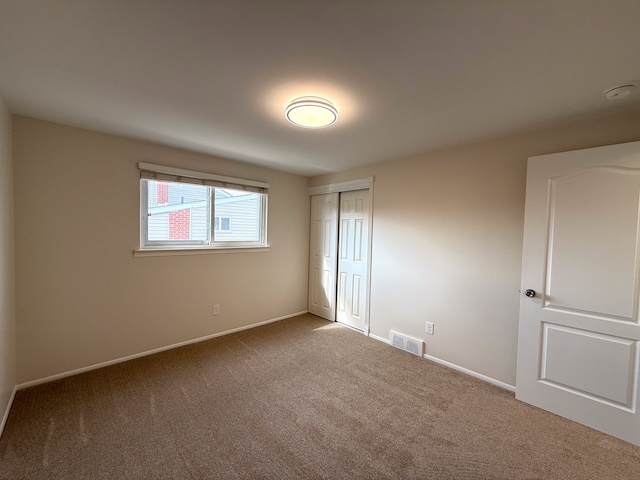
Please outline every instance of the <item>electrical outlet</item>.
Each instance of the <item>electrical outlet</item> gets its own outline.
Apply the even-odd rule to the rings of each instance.
[[[214,304],[212,310],[212,315],[218,315],[220,312],[220,305],[218,304]]]
[[[425,325],[425,332],[430,335],[434,335],[434,323],[430,322],[426,322]]]

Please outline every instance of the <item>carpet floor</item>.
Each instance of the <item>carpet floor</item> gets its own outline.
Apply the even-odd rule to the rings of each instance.
[[[312,315],[301,316],[18,391],[0,444],[0,479],[320,479],[640,479],[640,448],[514,400],[513,394],[460,373],[409,354]]]

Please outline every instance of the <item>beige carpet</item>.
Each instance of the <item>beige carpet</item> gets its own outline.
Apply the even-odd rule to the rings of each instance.
[[[512,394],[310,315],[303,316],[68,378],[18,392],[0,446],[0,479],[208,479],[212,478],[445,479],[640,479],[640,448],[636,447],[516,401]]]

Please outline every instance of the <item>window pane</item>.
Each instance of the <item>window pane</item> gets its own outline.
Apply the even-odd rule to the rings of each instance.
[[[214,241],[246,241],[257,242],[261,240],[261,228],[262,194],[229,189],[215,188],[215,214],[219,221],[216,225],[214,236]]]
[[[208,209],[209,187],[196,185],[148,180],[147,185],[148,219],[148,240],[165,242],[208,241]]]
[[[214,230],[219,231],[221,230],[226,231],[230,231],[230,218],[228,217],[223,217],[215,216],[214,221]]]

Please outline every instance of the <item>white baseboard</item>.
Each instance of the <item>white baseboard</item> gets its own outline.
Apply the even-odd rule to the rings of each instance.
[[[515,386],[505,383],[493,378],[468,369],[424,353],[423,358],[455,370],[473,377],[493,385],[515,393],[516,389]],[[369,333],[369,337],[387,344],[390,344],[389,340],[371,333]]]
[[[0,425],[0,437],[2,436],[12,405],[13,404],[18,387],[14,386],[13,390],[8,403],[1,422]]]
[[[127,356],[76,369],[19,384],[18,384],[14,390],[19,390],[53,381],[89,371],[150,355],[175,348],[208,340],[214,338],[226,335],[272,323],[304,314],[309,311],[306,310],[279,317],[233,329],[200,337],[193,339],[169,345]]]
[[[457,365],[427,354],[425,354],[422,356],[426,359],[445,366],[481,380],[514,393],[516,390],[515,386],[505,383],[493,378],[479,373],[463,367]]]
[[[388,344],[390,343],[389,339],[383,338],[371,333],[369,333],[369,337],[370,337],[381,342]]]

